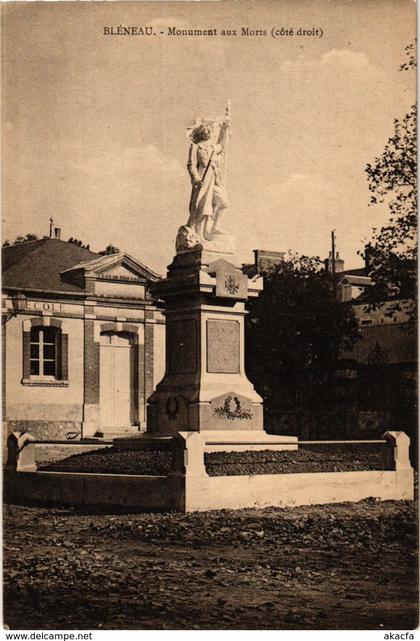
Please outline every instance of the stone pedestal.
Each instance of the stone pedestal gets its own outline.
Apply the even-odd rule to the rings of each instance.
[[[262,279],[258,277],[252,280],[242,273],[233,254],[210,251],[201,248],[177,255],[168,269],[167,278],[153,285],[152,293],[163,302],[166,316],[166,371],[164,377],[148,400],[148,433],[159,435],[172,435],[178,432],[227,430],[241,432],[258,431],[263,434],[263,409],[262,400],[246,376],[244,366],[244,331],[245,301],[250,297],[258,295],[262,289]]]

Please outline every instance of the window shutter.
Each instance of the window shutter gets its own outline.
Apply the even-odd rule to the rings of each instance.
[[[68,334],[61,334],[61,348],[59,351],[61,362],[61,366],[59,369],[59,374],[62,380],[68,380]]]
[[[30,376],[30,336],[31,336],[30,332],[25,332],[24,330],[23,335],[23,378],[27,380]]]

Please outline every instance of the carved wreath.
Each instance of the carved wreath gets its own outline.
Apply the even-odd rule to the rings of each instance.
[[[218,407],[214,409],[213,415],[220,419],[224,418],[230,420],[238,419],[243,420],[250,420],[252,417],[252,413],[248,410],[243,409],[239,400],[237,396],[233,397],[229,395],[225,399],[223,406]]]

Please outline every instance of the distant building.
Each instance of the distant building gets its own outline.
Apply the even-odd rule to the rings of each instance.
[[[362,267],[361,269],[355,269],[341,272],[337,274],[337,288],[339,299],[343,302],[353,301],[363,295],[368,287],[372,286],[372,280],[369,276],[365,275],[365,271]]]
[[[3,247],[2,319],[3,323],[3,417],[7,432],[26,429],[39,439],[65,439],[117,434],[146,429],[146,401],[157,381],[163,376],[165,330],[163,317],[154,304],[149,293],[149,284],[159,279],[159,275],[132,257],[123,253],[101,256],[73,243],[50,237]]]
[[[340,353],[337,376],[352,381],[355,388],[355,416],[358,433],[365,436],[378,435],[390,428],[407,431],[412,438],[416,439],[417,407],[417,336],[410,324],[410,310],[413,304],[412,300],[386,300],[372,306],[367,303],[368,290],[372,285],[369,265],[367,261],[365,266],[359,269],[343,271],[337,275],[337,293],[342,303],[351,302],[360,327],[361,340],[356,343],[351,351],[344,351]]]
[[[415,440],[417,417],[417,336],[409,327],[409,311],[413,301],[405,300],[388,300],[374,306],[367,305],[367,293],[372,284],[369,261],[362,267],[348,270],[339,254],[329,256],[324,262],[326,271],[335,273],[336,293],[339,300],[345,304],[351,303],[360,327],[361,338],[350,351],[341,351],[336,367],[335,382],[321,409],[300,411],[287,405],[285,392],[281,384],[274,395],[270,407],[266,406],[266,426],[272,432],[297,434],[307,437],[321,438],[364,437],[379,437],[388,429],[406,430]],[[284,253],[255,250],[255,264],[243,266],[249,275],[267,272],[283,260]]]
[[[258,274],[263,274],[274,268],[284,260],[285,252],[255,249],[254,252],[254,263],[244,264],[242,270],[251,278]]]

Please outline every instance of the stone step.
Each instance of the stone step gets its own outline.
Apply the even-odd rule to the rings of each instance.
[[[109,427],[104,427],[99,430],[94,434],[95,438],[110,439],[119,438],[127,436],[133,436],[141,433],[138,426],[125,426],[119,427],[111,426]]]

